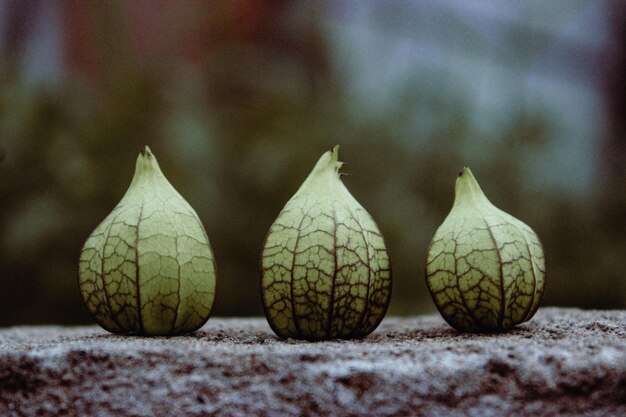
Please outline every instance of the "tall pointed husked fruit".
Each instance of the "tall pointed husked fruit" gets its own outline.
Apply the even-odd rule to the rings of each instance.
[[[371,333],[384,317],[388,306],[391,288],[391,270],[389,258],[383,238],[376,224],[368,213],[352,196],[341,181],[339,170],[342,165],[338,160],[338,145],[321,157],[308,177],[297,192],[287,203],[270,229],[262,254],[262,298],[268,322],[279,337],[315,340],[361,337]]]
[[[191,332],[201,327],[209,317],[214,302],[216,283],[216,268],[211,248],[204,228],[195,211],[171,185],[161,171],[155,157],[146,145],[137,159],[134,177],[128,190],[118,205],[91,234],[81,251],[79,267],[79,285],[81,294],[90,313],[103,328],[114,333],[129,333],[145,335],[170,335]]]
[[[429,247],[426,271],[427,284],[437,307],[448,324],[461,331],[503,331],[528,320],[535,314],[543,297],[545,281],[545,264],[542,246],[535,232],[524,223],[492,205],[482,191],[469,168],[465,168],[456,181],[455,200],[452,210],[437,231]]]

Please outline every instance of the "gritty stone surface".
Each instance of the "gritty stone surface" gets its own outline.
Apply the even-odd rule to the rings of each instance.
[[[0,416],[298,416],[302,415],[375,416],[495,416],[522,415],[613,416],[626,415],[626,311],[587,311],[549,308],[540,310],[534,319],[504,334],[461,334],[451,328],[437,315],[403,319],[387,317],[376,332],[362,340],[313,343],[293,340],[282,341],[272,333],[264,319],[210,319],[207,325],[192,335],[180,337],[128,337],[112,335],[96,327],[17,327],[0,330]]]

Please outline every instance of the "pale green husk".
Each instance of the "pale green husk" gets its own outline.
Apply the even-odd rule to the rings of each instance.
[[[216,267],[206,232],[195,211],[172,186],[165,177],[149,147],[144,147],[137,160],[135,174],[128,190],[118,205],[93,232],[85,243],[80,255],[79,272],[80,292],[90,313],[101,326],[110,332],[152,335],[169,335],[191,332],[202,326],[209,317],[214,302],[216,282]]]
[[[535,314],[543,297],[545,282],[545,264],[542,246],[535,232],[522,222],[492,205],[482,191],[469,168],[465,168],[457,180],[453,208],[434,236],[428,252],[426,274],[427,284],[437,307],[444,318],[456,329],[464,331],[501,331],[528,320]]]
[[[369,334],[378,326],[387,309],[391,288],[391,269],[388,255],[382,235],[372,218],[347,190],[340,178],[339,170],[342,165],[338,160],[338,146],[323,154],[304,183],[283,209],[269,231],[262,254],[262,296],[267,318],[272,328],[279,336],[314,340],[359,337]]]

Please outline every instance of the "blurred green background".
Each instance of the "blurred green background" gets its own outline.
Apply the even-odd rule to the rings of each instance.
[[[464,165],[470,166],[493,203],[529,224],[542,238],[547,256],[548,280],[544,305],[626,309],[626,282],[623,264],[626,258],[626,9],[624,1],[392,1],[168,1],[0,0],[0,325],[31,323],[89,323],[77,289],[77,257],[84,240],[120,200],[132,178],[135,159],[142,145],[149,144],[169,180],[196,210],[206,226],[217,261],[220,281],[214,315],[260,315],[259,258],[263,239],[274,219],[324,151],[340,143],[347,187],[377,221],[385,236],[394,267],[394,288],[389,314],[404,315],[435,311],[423,279],[427,245],[452,205],[455,176]]]

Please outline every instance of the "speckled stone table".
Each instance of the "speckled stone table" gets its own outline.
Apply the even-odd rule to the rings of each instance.
[[[363,340],[319,342],[282,341],[273,335],[264,319],[211,319],[202,330],[185,337],[153,338],[113,336],[96,327],[14,327],[0,330],[0,416],[299,416],[303,415],[342,416],[495,416],[522,415],[613,416],[626,415],[626,312],[544,308],[529,322],[503,335],[461,334],[447,326],[438,315],[409,318],[386,318],[376,332]]]

